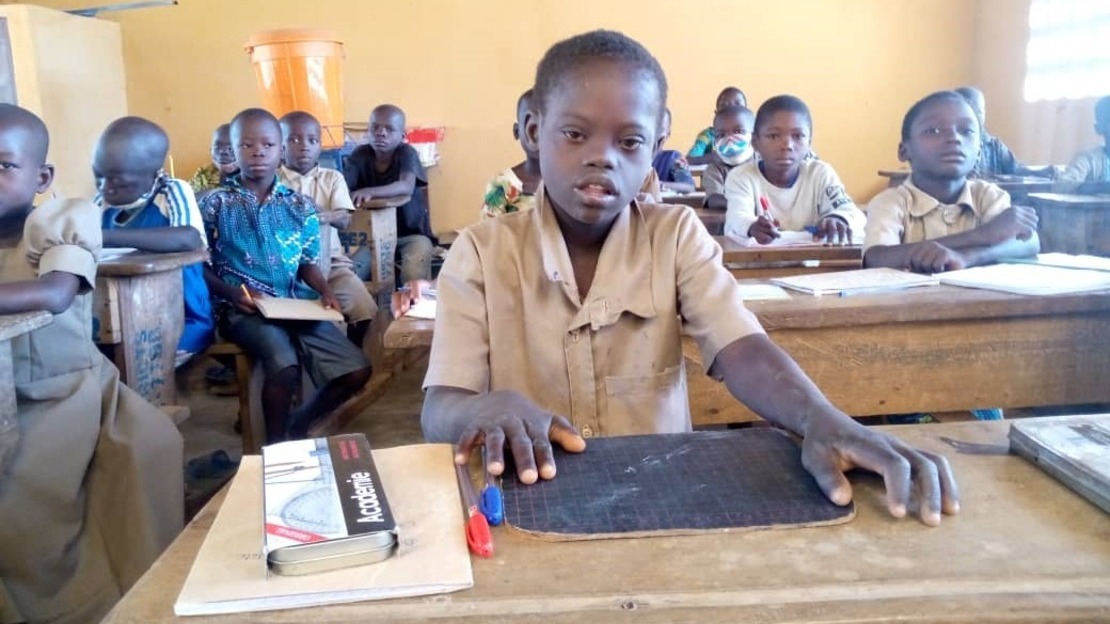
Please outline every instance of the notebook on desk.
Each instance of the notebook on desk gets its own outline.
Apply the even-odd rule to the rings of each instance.
[[[994,290],[1024,295],[1055,295],[1106,290],[1110,289],[1110,272],[1104,271],[1072,269],[1040,264],[1004,264],[984,266],[938,274],[942,284],[971,288]]]
[[[272,297],[258,297],[254,301],[260,313],[267,318],[282,320],[311,320],[340,322],[344,320],[341,312],[334,309],[324,308],[320,300],[299,299]]]
[[[1110,272],[1110,258],[1088,255],[1077,255],[1061,253],[1043,253],[1031,258],[1018,258],[1005,260],[1006,263],[1027,264],[1032,264],[1064,268],[1104,271]]]
[[[935,285],[939,284],[938,277],[885,268],[865,269],[775,278],[769,281],[785,288],[818,296],[827,295],[843,295],[873,293]]]

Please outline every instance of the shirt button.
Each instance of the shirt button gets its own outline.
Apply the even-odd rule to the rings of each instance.
[[[592,438],[593,434],[592,428],[588,425],[586,425],[581,428],[581,433],[583,438]]]

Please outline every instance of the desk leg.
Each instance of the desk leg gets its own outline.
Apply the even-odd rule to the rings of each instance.
[[[188,417],[188,408],[176,405],[176,392],[174,370],[174,359],[184,322],[183,283],[181,268],[128,278],[111,278],[117,282],[121,331],[121,343],[116,350],[116,361],[126,384],[153,404],[160,407],[178,423]]]
[[[18,433],[17,409],[15,396],[14,369],[10,340],[0,341],[0,450],[5,446],[5,438],[15,437]]]
[[[368,244],[373,252],[373,264],[371,272],[371,280],[384,285],[379,291],[377,303],[380,309],[388,311],[395,282],[395,274],[394,267],[397,242],[396,208],[382,208],[369,210],[355,210],[348,232],[355,235],[344,238],[359,244]]]

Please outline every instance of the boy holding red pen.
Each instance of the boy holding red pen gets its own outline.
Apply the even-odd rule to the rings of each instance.
[[[751,237],[761,244],[768,244],[780,236],[779,230],[810,231],[815,241],[830,244],[851,244],[854,235],[862,236],[866,217],[847,194],[834,169],[826,162],[808,158],[812,134],[812,119],[808,108],[801,99],[789,95],[780,95],[765,101],[756,114],[753,146],[761,158],[730,171],[723,190],[727,201],[725,235],[739,239]]]

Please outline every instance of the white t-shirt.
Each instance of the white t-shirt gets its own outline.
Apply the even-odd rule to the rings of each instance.
[[[724,234],[734,238],[746,238],[750,228],[762,210],[759,198],[765,197],[768,201],[772,216],[780,222],[780,229],[788,231],[801,231],[807,226],[815,226],[823,217],[833,215],[846,220],[855,237],[862,237],[867,218],[846,192],[834,169],[826,161],[808,160],[801,164],[798,177],[791,188],[780,188],[768,181],[760,170],[758,162],[749,162],[730,171],[725,182],[724,194],[728,200]]]

